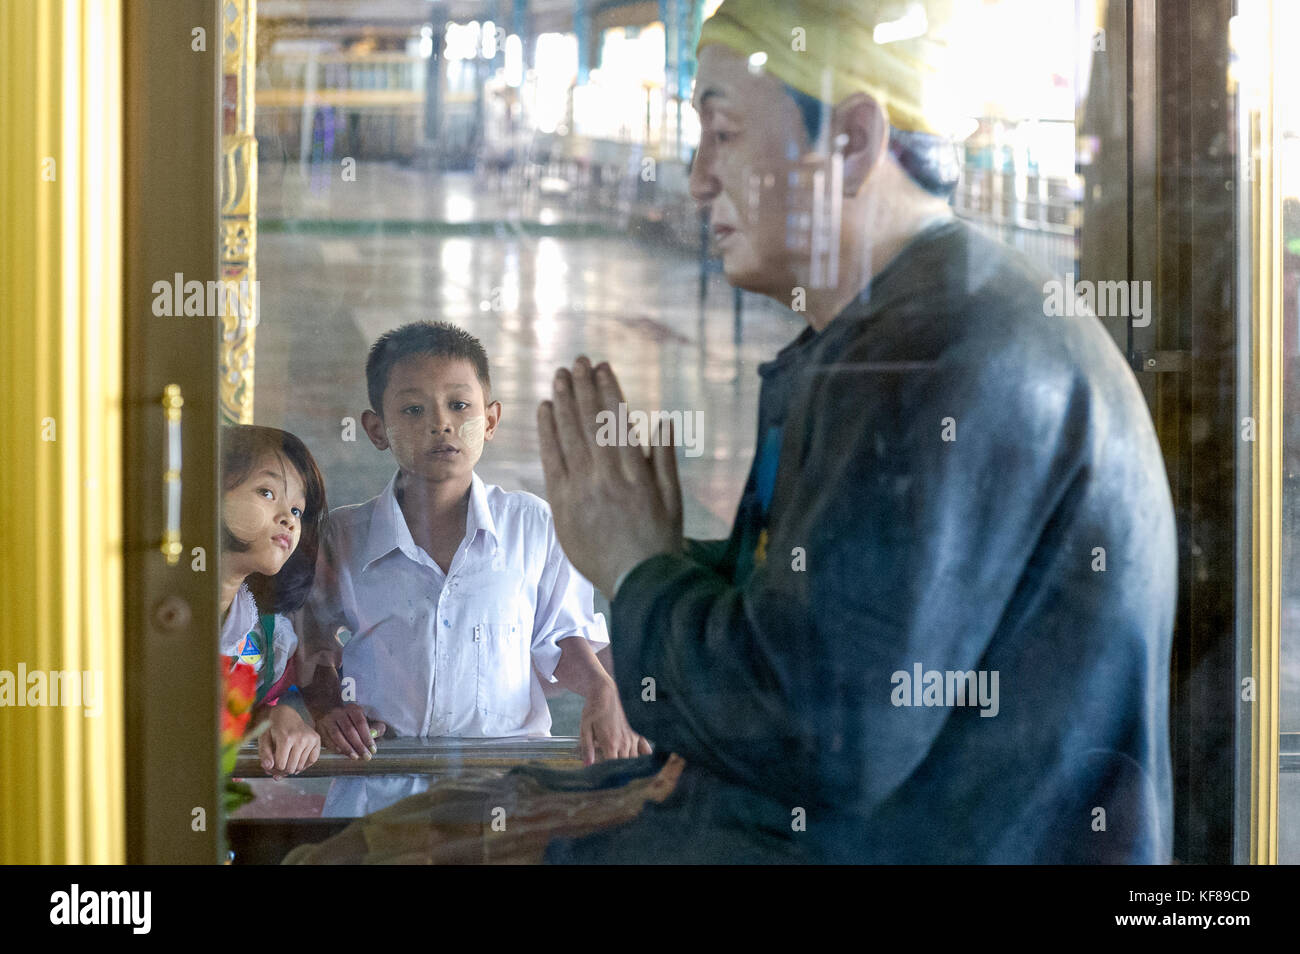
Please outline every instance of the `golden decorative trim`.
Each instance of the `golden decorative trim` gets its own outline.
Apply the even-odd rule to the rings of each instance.
[[[257,143],[254,133],[254,85],[256,0],[226,0],[222,3],[223,123],[221,185],[221,276],[226,281],[247,282],[250,289],[256,288]],[[250,309],[228,309],[222,316],[222,350],[220,368],[220,396],[223,419],[235,423],[251,423],[253,419],[255,330],[259,318],[260,296],[252,294]]]
[[[422,107],[424,103],[423,91],[402,89],[331,89],[325,88],[310,91],[303,89],[264,89],[257,94],[259,108],[300,108],[308,104],[316,106],[342,108],[363,108]]]

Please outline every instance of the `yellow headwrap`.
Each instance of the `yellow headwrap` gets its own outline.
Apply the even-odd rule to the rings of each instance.
[[[949,70],[952,35],[959,29],[958,14],[971,6],[970,0],[726,0],[703,25],[698,48],[715,43],[732,49],[795,89],[834,105],[856,92],[865,92],[883,107],[894,128],[953,136],[967,127]]]

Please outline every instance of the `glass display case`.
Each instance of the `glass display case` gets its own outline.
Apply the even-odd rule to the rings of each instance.
[[[1110,620],[1118,644],[1167,596],[1152,644],[1096,669],[1115,677],[1056,721],[1103,734],[1111,695],[1156,726],[1131,792],[1157,792],[1151,859],[1198,864],[1300,861],[1300,570],[1296,565],[1300,479],[1300,77],[1287,45],[1300,31],[1293,0],[1001,0],[979,3],[950,37],[930,4],[827,3],[737,14],[765,22],[767,49],[738,53],[745,30],[712,34],[729,57],[715,73],[698,45],[719,0],[646,3],[353,0],[108,0],[100,11],[4,11],[13,92],[0,98],[26,145],[0,160],[13,209],[0,288],[35,317],[10,323],[7,397],[13,454],[0,473],[9,545],[0,581],[24,620],[0,644],[25,671],[99,671],[103,722],[4,701],[0,842],[8,860],[279,863],[357,847],[348,832],[410,798],[481,795],[454,860],[490,860],[496,794],[538,806],[508,858],[538,860],[560,809],[543,795],[603,792],[629,793],[590,811],[608,828],[702,772],[730,795],[721,804],[799,824],[791,777],[883,742],[896,717],[935,731],[885,796],[862,808],[878,777],[864,769],[817,804],[850,840],[946,789],[947,770],[918,768],[952,726],[995,734],[1029,697],[1045,713],[1069,690],[1062,625],[1022,652],[1059,693],[1003,682],[1002,722],[948,705],[933,724],[842,660],[823,666],[790,649],[850,618],[862,673],[916,636],[907,626],[924,617],[927,640],[1077,599],[1079,630]],[[580,551],[638,535],[580,527],[583,507],[556,501],[557,374],[583,354],[612,366],[620,409],[670,418],[680,509],[672,543],[602,579]],[[1036,380],[1063,352],[1040,346],[1043,323],[1094,336],[1061,349],[1123,382],[1065,400],[1066,385],[1039,386],[1033,412],[1091,413],[1089,442],[1126,433],[1123,474],[1097,513],[1121,518],[1135,488],[1168,490],[1168,559],[1155,568],[1114,555],[1161,534],[1165,500],[1120,520],[1131,532],[988,567],[1016,509],[1041,504],[1027,548],[1057,541],[1090,466],[1072,469],[1035,498],[1015,476],[1043,441],[1001,431],[1004,387]],[[938,223],[966,237],[986,262],[1015,260],[1033,325],[988,352],[978,381],[906,386],[943,364],[926,333],[947,259],[889,286],[887,264]],[[424,321],[456,325],[464,352],[418,354],[471,367],[485,405],[482,419],[446,428],[420,468],[475,448],[450,522],[416,518],[399,424],[429,411],[420,399],[384,407],[396,365],[383,342]],[[269,493],[291,512],[282,563],[263,573],[244,554],[229,500],[263,460],[233,450],[250,427],[286,432],[302,450]],[[851,308],[868,309],[878,277],[910,324],[883,359],[870,347],[765,392]],[[312,751],[294,773],[265,770],[267,706],[236,726],[223,654],[243,657],[296,698],[275,708]],[[955,68],[944,98],[864,86],[855,64],[942,36]],[[995,433],[945,518],[926,516],[952,470],[912,471],[904,449],[926,427],[944,454]],[[999,593],[1079,559],[1082,579],[1145,586],[1149,601]],[[342,755],[326,726],[344,708],[384,727],[364,757]],[[865,375],[833,433],[772,420],[841,399],[850,375]],[[246,581],[306,553],[294,599],[266,596]],[[628,717],[627,777],[591,739]],[[727,84],[773,98],[762,116],[716,106]],[[871,719],[812,718],[822,707],[865,696]],[[901,195],[926,211],[907,235],[887,232]],[[852,485],[793,492],[816,473],[858,476]],[[22,104],[56,89],[62,126]],[[779,536],[814,514],[825,532],[811,542]],[[985,672],[990,645],[939,671]],[[222,810],[228,778],[248,785],[238,810]],[[856,408],[895,401],[863,434]],[[750,268],[739,232],[766,227]],[[1131,754],[1113,732],[1084,753]],[[29,844],[13,835],[39,823],[51,833]],[[989,555],[965,538],[981,519]],[[988,401],[988,431],[965,424]],[[405,860],[390,824],[387,860]],[[875,193],[881,167],[899,187]],[[1128,763],[1092,774],[1127,779]],[[528,552],[505,573],[510,545]]]

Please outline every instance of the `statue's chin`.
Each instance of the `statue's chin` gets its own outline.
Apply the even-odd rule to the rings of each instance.
[[[729,266],[724,257],[723,272],[728,283],[734,287],[750,292],[765,293],[766,289],[763,275],[754,269],[735,266]]]
[[[783,301],[787,296],[782,293],[774,293],[772,285],[772,276],[748,270],[732,272],[724,267],[724,274],[729,284],[734,287],[744,291],[776,298]]]

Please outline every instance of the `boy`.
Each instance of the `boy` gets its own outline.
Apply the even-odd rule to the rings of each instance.
[[[333,510],[323,537],[315,587],[303,614],[304,655],[321,662],[303,693],[323,740],[339,752],[367,760],[376,749],[372,738],[392,729],[398,736],[548,736],[551,720],[539,676],[585,697],[580,743],[585,762],[649,753],[649,744],[628,727],[614,684],[592,650],[608,644],[603,617],[592,615],[592,585],[573,570],[555,538],[548,504],[530,493],[510,493],[483,483],[473,469],[500,422],[503,405],[492,399],[487,357],[478,340],[451,324],[418,322],[387,332],[374,343],[365,366],[370,409],[363,413],[362,425],[377,450],[391,450],[399,470],[382,493],[367,502]],[[336,780],[327,799],[325,815],[366,814],[427,787],[427,777]],[[342,629],[352,634],[343,648],[334,637]],[[346,702],[337,666],[351,689]]]

